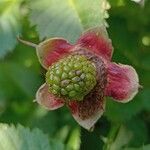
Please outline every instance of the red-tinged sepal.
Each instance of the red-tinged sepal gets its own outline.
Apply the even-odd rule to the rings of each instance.
[[[77,42],[77,46],[78,45],[81,47],[87,48],[88,49],[99,55],[101,57],[105,59],[106,60],[111,60],[112,55],[113,51],[113,49],[111,41],[109,38],[106,30],[105,27],[101,26],[102,27],[98,27],[92,28],[83,33]]]
[[[52,39],[48,39],[42,42],[37,46],[36,51],[37,49],[37,54],[40,62],[42,66],[46,69],[53,63],[57,61],[61,58],[70,53],[70,49],[73,47],[65,40],[60,38],[50,38]]]
[[[74,118],[79,124],[79,125],[88,130],[90,130],[95,124],[102,115],[104,111],[105,107],[105,103],[104,99],[98,100],[97,101],[94,97],[92,101],[92,99],[87,99],[83,101],[79,102],[74,101],[69,103],[69,107]]]
[[[128,65],[119,64],[113,63],[112,63],[108,65],[108,81],[106,89],[106,95],[115,98],[113,99],[119,102],[125,103],[133,99],[134,97],[137,93],[140,86],[139,85],[139,81],[138,76],[134,68]]]
[[[42,85],[38,90],[36,94],[36,101],[41,105],[50,110],[54,110],[59,108],[63,106],[64,105],[64,101],[59,98],[56,97],[48,91],[48,86],[46,83]]]

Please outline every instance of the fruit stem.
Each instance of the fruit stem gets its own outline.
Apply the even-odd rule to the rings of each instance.
[[[29,46],[36,48],[38,45],[34,43],[27,41],[24,40],[19,37],[17,37],[17,40],[22,43]]]

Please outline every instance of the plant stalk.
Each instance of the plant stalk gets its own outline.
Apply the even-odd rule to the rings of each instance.
[[[38,45],[34,43],[27,41],[24,40],[19,37],[17,37],[17,40],[22,43],[31,47],[36,48]]]

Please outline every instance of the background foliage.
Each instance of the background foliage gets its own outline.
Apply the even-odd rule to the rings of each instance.
[[[150,150],[150,72],[150,1],[147,0],[144,8],[134,2],[129,0],[109,0],[110,5],[104,0],[38,0],[34,1],[30,0],[1,0],[0,3],[0,123],[0,149],[3,150],[41,150],[45,149],[60,150],[92,150],[90,149],[98,150],[102,149],[107,150]],[[107,98],[107,107],[104,115],[97,123],[93,132],[89,132],[79,127],[68,112],[65,107],[55,111],[49,112],[37,104],[32,102],[35,97],[35,93],[38,88],[44,81],[44,76],[45,72],[40,65],[36,56],[34,49],[25,46],[17,42],[16,36],[20,35],[25,39],[38,43],[48,37],[61,36],[67,38],[70,42],[74,42],[78,37],[86,28],[102,24],[109,25],[108,31],[114,47],[114,52],[113,59],[117,62],[129,64],[135,67],[139,75],[141,84],[144,88],[139,93],[130,103],[124,104],[120,104]],[[111,9],[107,13],[106,9],[111,5]],[[31,131],[23,126],[30,127]],[[104,18],[108,18],[106,23]]]

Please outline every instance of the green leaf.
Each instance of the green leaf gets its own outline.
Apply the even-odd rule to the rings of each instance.
[[[144,89],[143,92],[142,90],[140,95],[139,95],[142,100],[143,106],[145,109],[149,111],[150,110],[150,106],[149,99],[150,88],[148,88]]]
[[[138,147],[142,145],[144,144],[142,143],[147,143],[148,139],[149,139],[148,136],[148,130],[146,124],[143,120],[138,118],[137,116],[136,118],[134,118],[126,123],[127,128],[132,132],[133,137],[129,144],[129,145],[134,147]]]
[[[37,106],[36,107],[36,112],[35,110],[34,114],[31,119],[31,123],[32,127],[37,127],[41,129],[46,133],[49,133],[49,135],[52,135],[59,129],[57,124],[57,120],[59,116],[58,117],[55,111],[51,111],[47,112],[47,110],[46,110],[42,107],[39,106],[41,105]],[[60,140],[60,137],[59,138]]]
[[[144,6],[145,2],[145,0],[130,0],[133,1],[141,5],[142,6]]]
[[[72,6],[70,2],[68,0],[64,0],[63,2],[60,0],[39,0],[35,1],[31,1],[30,6],[32,10],[31,13],[30,20],[32,25],[37,25],[37,30],[41,39],[48,37],[58,36],[73,40],[74,41],[80,34],[83,30],[80,20],[75,10]]]
[[[31,131],[27,128],[22,127],[24,126],[18,125],[17,127],[13,126],[14,125],[9,126],[6,124],[0,124],[0,149],[3,150],[51,150],[53,149],[51,145],[49,143],[48,137],[41,132],[40,130],[36,129],[35,129]],[[56,144],[53,143],[56,147],[57,143],[57,142],[54,143]]]
[[[124,104],[116,102],[112,99],[109,98],[107,101],[105,114],[109,120],[113,121],[114,122],[119,122],[121,123],[129,120],[134,116],[141,111],[143,107],[142,101],[137,95],[131,102]]]
[[[21,90],[18,92],[23,92],[27,96],[31,98],[33,98],[33,96],[37,89],[35,88],[40,85],[39,84],[40,79],[38,75],[32,70],[31,69],[19,64],[15,63],[11,62],[13,63],[1,63],[0,66],[0,70],[2,70],[1,74],[0,75],[0,90],[4,92],[4,96],[5,94],[7,98],[8,96],[8,92],[10,97],[11,95],[11,97],[18,94],[22,94],[20,93],[13,94],[16,92],[16,89]]]
[[[101,0],[94,0],[96,1],[88,0],[90,1],[82,0],[64,0],[62,3],[62,0],[46,0],[40,1],[42,0],[36,0],[38,1],[33,1],[29,3],[29,5],[31,9],[30,19],[31,25],[36,25],[37,32],[39,33],[40,39],[51,37],[56,37],[56,36],[65,38],[72,42],[73,42],[77,39],[84,29],[94,26],[105,24],[103,19],[107,17],[106,8],[108,8],[108,4],[106,4],[106,0],[105,1]]]
[[[85,0],[72,0],[73,3],[76,10],[78,14],[82,24],[84,28],[85,29],[95,26],[102,25],[107,26],[107,24],[105,20],[109,16],[106,10],[110,8],[110,6],[108,2],[106,1],[108,0],[87,0],[89,1]]]
[[[144,145],[138,148],[126,148],[123,150],[150,150],[150,144],[146,145]]]
[[[49,150],[65,150],[64,144],[57,140],[52,139],[54,140],[52,140],[51,138],[50,143],[51,149]]]
[[[0,3],[0,58],[4,57],[7,53],[13,50],[17,42],[16,37],[20,32],[21,29],[19,20],[20,16],[19,8],[20,4],[20,0],[2,0]]]

